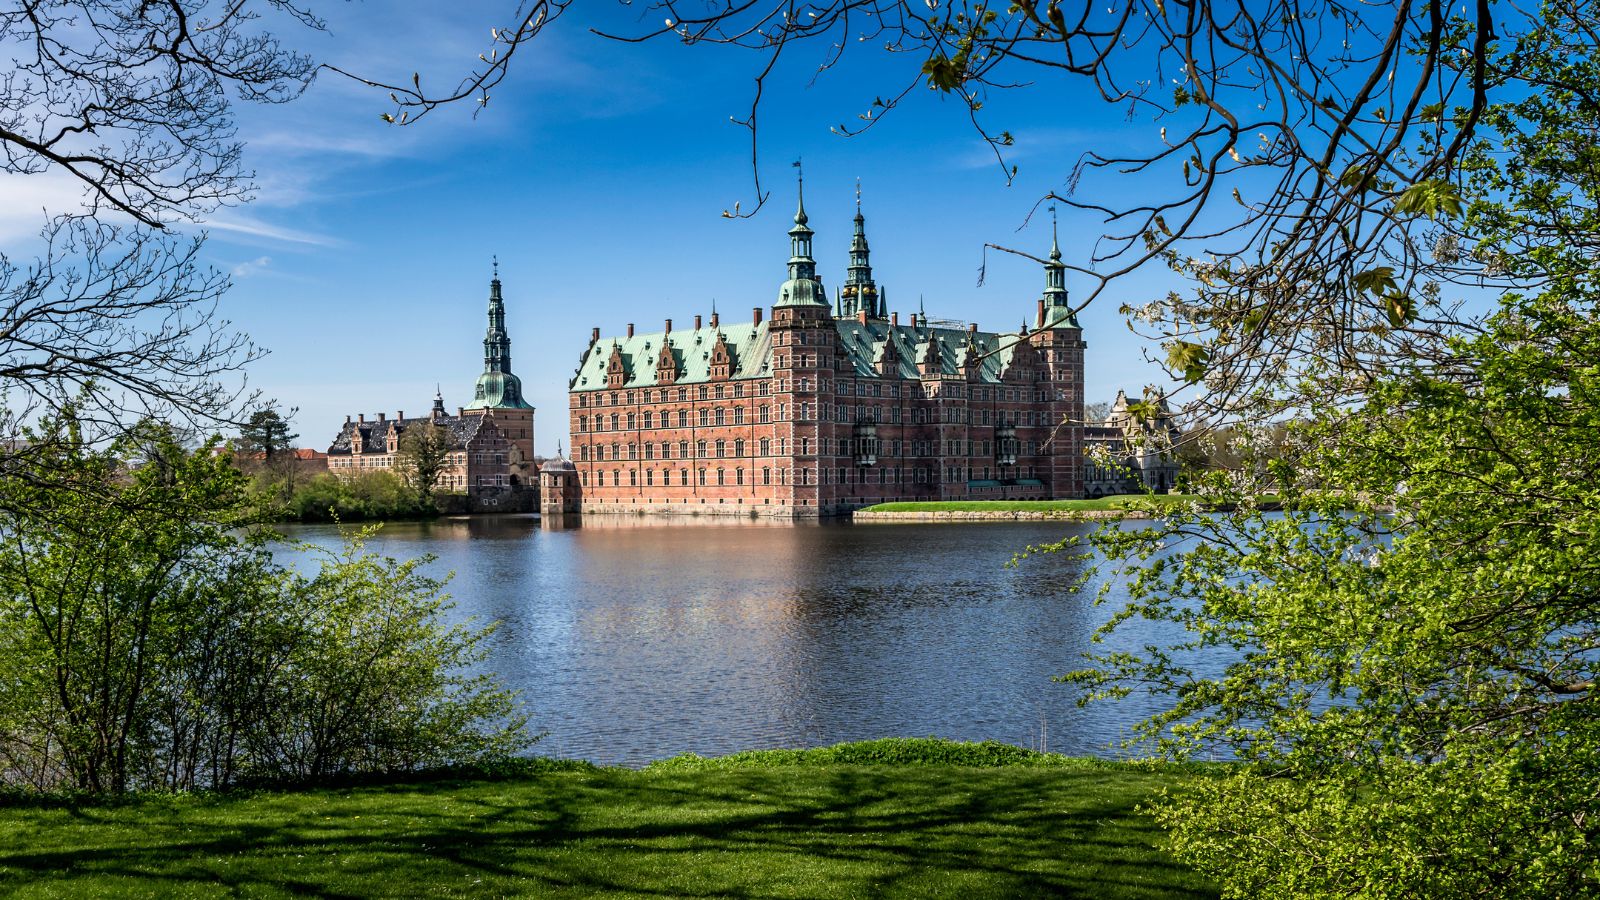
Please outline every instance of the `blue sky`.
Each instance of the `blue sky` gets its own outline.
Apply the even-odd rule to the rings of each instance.
[[[304,446],[324,447],[347,414],[426,410],[438,383],[450,408],[467,403],[478,371],[491,257],[499,256],[516,370],[539,411],[538,450],[549,453],[566,435],[566,383],[593,325],[612,335],[631,322],[648,331],[718,309],[730,321],[770,305],[785,272],[794,189],[792,159],[805,159],[807,202],[823,279],[832,288],[844,275],[856,177],[861,178],[875,273],[895,309],[909,313],[923,296],[928,313],[1010,330],[1031,316],[1044,279],[1036,263],[990,251],[985,284],[977,286],[985,241],[1045,252],[1049,243],[1048,214],[1021,229],[1042,193],[1061,188],[1082,152],[1149,145],[1158,129],[1071,86],[1039,86],[993,99],[994,123],[1017,134],[1020,177],[1010,187],[967,122],[964,108],[919,88],[907,104],[863,136],[845,139],[829,132],[910,77],[918,61],[867,51],[812,80],[820,48],[801,50],[770,84],[761,112],[761,176],[773,199],[752,219],[725,220],[722,209],[754,206],[747,132],[728,122],[748,109],[757,55],[661,40],[633,46],[589,35],[575,13],[529,45],[482,115],[452,108],[403,129],[380,122],[386,99],[372,90],[326,75],[295,104],[241,109],[241,130],[262,189],[254,203],[213,216],[207,256],[235,279],[224,314],[272,353],[252,369],[252,385],[291,408]],[[420,2],[330,7],[332,34],[303,36],[303,45],[327,61],[395,80],[451,81],[483,52],[498,3],[469,4],[466,13]],[[1128,277],[1081,316],[1088,344],[1088,398],[1094,401],[1162,379],[1116,307],[1146,301],[1175,285],[1163,270]],[[1080,264],[1103,229],[1095,216],[1062,215],[1062,250]]]

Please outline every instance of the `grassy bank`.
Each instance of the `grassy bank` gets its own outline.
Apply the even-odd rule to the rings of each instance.
[[[1167,505],[1191,502],[1198,498],[1193,495],[1150,495],[1136,494],[1132,495],[1120,495],[1091,499],[1049,500],[996,500],[891,502],[865,507],[862,512],[1072,512],[1121,510],[1154,504]]]
[[[465,896],[536,896],[993,897],[1056,895],[1107,898],[1215,897],[1212,886],[1158,850],[1160,833],[1135,806],[1195,775],[1174,769],[1049,757],[1001,746],[888,740],[815,751],[742,754],[711,760],[683,756],[637,771],[574,764],[534,766],[501,777],[445,778],[398,784],[208,796],[144,797],[112,804],[14,800],[0,807],[0,893],[15,896]]]

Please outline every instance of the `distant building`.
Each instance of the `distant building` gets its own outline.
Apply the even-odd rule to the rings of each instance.
[[[1179,464],[1174,451],[1180,433],[1163,393],[1147,387],[1143,397],[1150,413],[1138,417],[1131,413],[1125,391],[1119,391],[1104,424],[1085,426],[1083,440],[1087,455],[1084,473],[1085,496],[1093,497],[1142,492],[1146,489],[1164,494],[1177,486]]]
[[[494,488],[507,488],[513,485],[511,459],[515,445],[502,433],[493,410],[487,413],[459,410],[453,417],[444,410],[442,396],[436,395],[434,405],[428,416],[407,418],[401,410],[392,419],[385,413],[378,413],[376,419],[368,420],[364,413],[353,419],[349,417],[328,451],[328,470],[336,475],[351,475],[369,471],[395,471],[399,464],[400,439],[408,429],[420,426],[445,428],[449,430],[451,452],[437,488],[449,492],[468,493]]]
[[[394,470],[398,463],[400,439],[408,429],[421,425],[447,428],[451,438],[451,452],[438,489],[471,494],[537,485],[533,446],[535,408],[526,401],[520,380],[512,371],[502,289],[497,263],[490,286],[487,333],[484,342],[484,370],[477,380],[472,403],[451,415],[445,410],[442,394],[436,392],[431,410],[426,416],[407,418],[401,410],[392,418],[381,412],[371,421],[364,414],[349,416],[327,453],[327,466],[331,473],[345,475],[374,470]]]
[[[769,313],[757,306],[746,323],[724,323],[714,311],[706,325],[696,315],[693,328],[637,334],[630,323],[622,335],[603,338],[595,328],[569,386],[569,417],[582,511],[726,513],[803,517],[838,515],[871,503],[894,500],[1082,497],[1082,421],[1085,342],[1068,300],[1060,248],[1053,242],[1033,326],[1006,333],[932,320],[920,312],[905,322],[889,311],[884,289],[874,282],[859,199],[845,282],[831,303],[817,273],[802,195],[792,230],[788,274]]]

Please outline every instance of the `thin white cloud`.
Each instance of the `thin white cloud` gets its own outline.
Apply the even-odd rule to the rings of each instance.
[[[200,225],[206,229],[230,235],[309,246],[326,247],[340,246],[340,241],[331,236],[279,226],[231,210],[225,213],[208,218]]]
[[[231,270],[231,275],[236,278],[247,278],[266,270],[271,264],[271,257],[263,255],[251,260],[235,265]]]

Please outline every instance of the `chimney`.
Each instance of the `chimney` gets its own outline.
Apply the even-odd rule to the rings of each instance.
[[[868,315],[865,310],[859,310],[856,317],[859,324],[863,325],[867,325]]]
[[[758,326],[761,324],[763,316],[763,308],[759,306],[753,308],[753,324]]]
[[[665,333],[670,334],[672,327],[672,320],[669,318],[665,320]]]
[[[631,339],[634,335],[634,323],[629,322],[631,323],[627,323],[626,330],[626,336]]]
[[[464,407],[458,407],[458,412],[457,417],[460,418],[464,417],[465,409]]]
[[[978,329],[977,323],[973,322],[974,323],[969,323],[969,327],[968,329],[970,334],[976,334]]]
[[[362,412],[359,416],[359,423],[365,423],[365,416]]]
[[[594,327],[591,331],[591,336],[590,343],[591,345],[597,342],[600,335],[600,327]]]
[[[405,419],[404,415],[403,410],[398,410],[396,418],[402,421]]]
[[[896,311],[891,313],[891,322],[892,326],[898,326],[898,312]]]
[[[350,424],[352,421],[352,416],[348,415],[346,417],[346,424]]]
[[[702,316],[697,313],[694,317],[694,328],[698,331],[702,326]]]
[[[1037,321],[1036,328],[1042,328],[1045,321],[1045,300],[1041,297],[1038,302]]]
[[[386,412],[378,412],[378,422],[386,422]]]
[[[712,312],[710,318],[710,326],[714,329],[718,327],[719,321],[719,314],[715,312]]]

